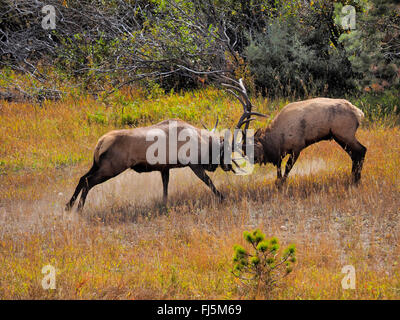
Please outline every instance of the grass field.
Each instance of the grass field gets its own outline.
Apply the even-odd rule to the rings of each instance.
[[[297,262],[293,271],[269,296],[273,299],[400,299],[400,226],[398,217],[400,205],[400,128],[371,125],[358,129],[357,137],[368,149],[361,184],[357,188],[349,184],[351,161],[345,152],[333,142],[324,142],[310,147],[302,153],[285,187],[279,191],[274,187],[275,169],[270,165],[258,167],[251,176],[241,177],[219,171],[210,175],[217,186],[226,196],[224,203],[218,203],[207,187],[187,169],[172,170],[168,208],[161,206],[162,190],[161,178],[158,173],[142,174],[127,172],[93,189],[82,214],[64,212],[63,208],[73,191],[79,178],[90,167],[94,146],[101,135],[111,129],[153,123],[161,119],[178,117],[200,127],[200,120],[211,126],[218,113],[222,127],[232,127],[242,111],[240,105],[214,89],[155,97],[133,90],[104,101],[72,97],[56,102],[47,102],[40,106],[24,103],[0,103],[0,299],[253,299],[231,273],[234,244],[244,244],[243,231],[259,228],[268,236],[277,236],[283,245],[295,243],[297,248]],[[44,275],[40,272],[45,264],[56,267],[56,290],[43,290],[41,283]],[[356,290],[343,290],[341,268],[352,264],[356,271]],[[287,101],[271,102],[260,99],[255,102],[259,111],[274,115]],[[262,299],[268,296],[260,291],[257,298]],[[255,122],[254,127],[261,127],[264,122]]]

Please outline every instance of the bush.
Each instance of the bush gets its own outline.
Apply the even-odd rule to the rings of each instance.
[[[297,31],[301,29],[297,22],[287,22],[283,23],[277,20],[270,25],[266,33],[257,35],[246,49],[246,55],[257,85],[265,90],[267,95],[274,98],[283,96],[288,97],[302,97],[322,94],[326,96],[340,94],[354,88],[351,78],[351,68],[346,62],[344,52],[331,45],[324,32],[320,30],[313,32],[306,36]]]
[[[400,31],[397,26],[400,24],[400,7],[397,5],[398,1],[371,0],[363,3],[357,16],[357,29],[344,33],[340,36],[339,41],[345,49],[353,70],[357,76],[356,78],[358,86],[360,90],[382,91],[386,89],[400,89],[400,57],[398,53],[400,48]],[[337,9],[341,9],[340,5]]]
[[[396,90],[387,90],[382,92],[366,92],[361,95],[356,99],[350,99],[354,105],[362,109],[365,114],[367,120],[372,122],[380,120],[386,120],[387,124],[398,124],[400,119],[400,97]]]
[[[88,119],[88,123],[89,125],[93,123],[97,124],[104,125],[108,122],[108,120],[106,116],[103,112],[99,111],[98,111],[93,114],[87,114]]]
[[[296,251],[294,244],[290,245],[284,250],[282,254],[279,254],[280,245],[278,239],[274,237],[267,240],[264,235],[259,229],[251,232],[245,231],[244,234],[245,241],[252,246],[253,252],[251,253],[239,245],[234,245],[234,255],[233,260],[234,264],[232,272],[234,276],[240,279],[242,283],[255,298],[262,291],[268,298],[272,291],[280,280],[292,272],[293,265],[296,261],[295,253]]]

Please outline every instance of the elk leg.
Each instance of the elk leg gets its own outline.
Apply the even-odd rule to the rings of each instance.
[[[287,178],[290,172],[298,158],[300,153],[298,152],[292,152],[290,155],[288,160],[286,164],[285,171],[283,179],[285,181]]]
[[[334,140],[348,153],[352,160],[352,173],[353,181],[354,183],[358,183],[361,178],[361,173],[365,156],[367,149],[366,147],[361,144],[358,140],[354,138],[355,141],[354,141],[347,143],[342,139],[334,136]]]
[[[357,184],[361,178],[361,173],[367,149],[362,144],[357,141],[355,148],[353,146],[353,151],[351,155],[352,161],[353,162],[352,167],[352,172],[353,182]]]
[[[86,173],[85,175],[81,177],[73,195],[72,196],[69,202],[66,204],[65,211],[70,211],[70,210],[73,206],[80,192],[83,187],[85,182],[85,178],[87,177]]]
[[[281,164],[281,160],[280,159],[277,165],[277,180],[281,180],[282,178]]]
[[[83,187],[82,189],[82,193],[79,201],[77,210],[80,212],[82,211],[89,191],[95,186],[106,181],[115,176],[116,175],[110,176],[106,176],[102,175],[98,170],[94,175],[89,176],[85,178],[85,182]]]
[[[168,194],[169,175],[169,169],[168,169],[161,171],[162,180],[163,184],[163,200],[164,204],[167,204]]]
[[[86,174],[81,177],[73,195],[70,200],[66,205],[65,210],[68,211],[72,208],[82,188],[84,187],[86,178],[91,175],[98,169],[96,164],[94,163],[92,167]]]
[[[198,166],[191,166],[192,171],[196,174],[196,176],[202,180],[213,192],[220,200],[224,200],[224,196],[217,190],[209,176],[206,173],[204,169]]]
[[[280,159],[277,164],[277,178],[275,182],[275,184],[278,188],[279,190],[283,183],[282,172],[281,166],[282,160],[283,159]]]

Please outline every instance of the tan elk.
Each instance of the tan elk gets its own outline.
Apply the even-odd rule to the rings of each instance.
[[[82,192],[78,206],[78,211],[82,210],[89,191],[93,187],[110,179],[130,168],[139,173],[145,172],[160,171],[163,185],[163,201],[167,203],[169,176],[170,169],[189,166],[192,170],[214,193],[221,201],[224,197],[214,186],[206,171],[215,171],[219,166],[225,171],[233,171],[231,163],[223,164],[224,154],[224,140],[215,134],[217,123],[212,131],[201,130],[181,120],[166,120],[151,126],[131,129],[110,131],[100,138],[95,148],[93,164],[90,170],[81,177],[72,197],[65,207],[67,211],[72,208],[80,192]],[[177,152],[186,144],[175,137],[170,140],[171,134],[175,130],[177,137],[186,130],[197,137],[199,149],[206,150],[207,161],[198,161],[184,162],[178,157],[173,158],[168,144]],[[165,162],[154,163],[149,161],[147,152],[149,148],[160,136],[160,132],[165,134],[166,149]],[[147,139],[155,135],[157,139]],[[205,155],[198,151],[199,157]],[[214,150],[219,153],[216,157]]]
[[[292,103],[284,107],[274,119],[269,127],[257,130],[253,137],[254,141],[254,163],[264,164],[271,163],[277,167],[277,185],[284,183],[299,156],[301,151],[307,147],[322,140],[334,140],[348,153],[352,160],[352,178],[355,183],[359,182],[365,156],[367,149],[356,139],[355,134],[364,116],[363,112],[348,101],[343,99],[316,98]],[[230,80],[232,84],[222,84],[243,104],[244,112],[236,126],[238,130],[245,126],[242,131],[244,141],[242,145],[243,152],[245,152],[245,146],[248,140],[247,133],[250,121],[255,120],[251,115],[261,115],[253,112],[251,103],[242,80],[236,81],[227,77],[223,77]],[[290,155],[283,176],[281,170],[281,164],[286,155]]]

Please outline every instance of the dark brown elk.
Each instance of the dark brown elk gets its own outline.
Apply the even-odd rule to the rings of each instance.
[[[90,170],[80,178],[79,182],[72,197],[65,207],[67,211],[72,208],[80,192],[82,192],[78,206],[78,211],[82,210],[88,193],[93,187],[110,179],[118,175],[128,169],[132,169],[137,172],[143,172],[160,171],[163,185],[163,199],[165,204],[167,201],[170,169],[189,166],[195,174],[198,177],[210,188],[219,199],[223,199],[223,195],[216,189],[213,183],[205,171],[215,171],[219,166],[225,171],[234,171],[230,163],[224,164],[224,140],[214,133],[215,128],[211,131],[201,130],[181,120],[167,120],[151,126],[131,129],[111,131],[100,138],[95,148],[93,164]],[[172,129],[176,130],[177,137],[185,130],[196,136],[199,149],[206,150],[206,162],[199,158],[198,161],[184,162],[180,158],[175,156],[175,161],[169,150],[173,150],[177,153],[184,146],[185,142],[180,140],[176,137],[170,140]],[[166,149],[165,162],[154,163],[149,161],[147,152],[156,139],[148,141],[148,137],[161,132],[165,134]],[[205,155],[198,151],[199,157]],[[171,149],[169,148],[169,144],[173,145]],[[215,157],[215,153],[220,153],[216,156]]]
[[[250,116],[259,114],[252,112],[252,105],[248,96],[242,80],[237,81],[224,77],[234,84],[224,84],[244,106],[244,112],[236,127],[240,129],[245,126],[242,131],[244,140],[241,151],[245,153],[245,145],[253,139],[254,147],[254,163],[264,164],[271,163],[277,167],[277,185],[284,183],[299,156],[301,151],[312,144],[325,140],[334,140],[346,151],[352,160],[352,176],[354,183],[359,183],[364,160],[367,149],[356,139],[355,134],[364,116],[363,112],[348,101],[343,99],[317,98],[291,103],[284,107],[274,119],[269,127],[257,130],[251,140],[246,136],[250,121],[256,120]],[[289,155],[284,174],[282,175],[281,168],[282,160]]]

